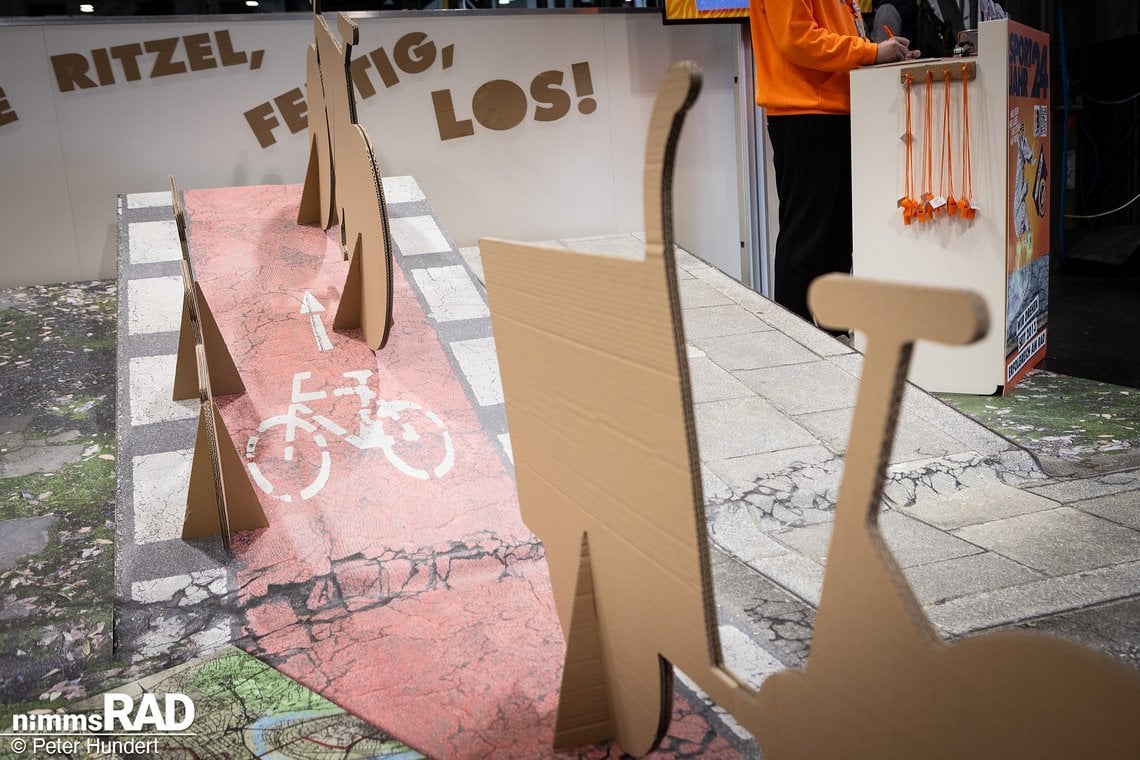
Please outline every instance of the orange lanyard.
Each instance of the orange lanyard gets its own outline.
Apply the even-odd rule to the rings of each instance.
[[[914,198],[913,175],[913,146],[914,138],[912,130],[911,105],[911,98],[913,78],[908,74],[905,81],[906,102],[905,115],[906,120],[904,137],[905,153],[905,181],[904,196],[898,200],[898,205],[902,210],[902,214],[904,225],[910,226],[917,204]]]
[[[948,215],[953,216],[957,215],[958,209],[954,198],[952,136],[950,87],[951,77],[949,70],[944,72],[944,114],[942,136],[943,151],[940,166],[941,172],[939,188],[939,195],[945,204],[943,207]]]
[[[923,153],[922,191],[917,217],[920,222],[930,221],[933,216],[933,210],[930,202],[933,197],[933,163],[932,159],[933,151],[932,118],[932,72],[928,69],[926,73],[925,88],[924,134]]]
[[[958,200],[958,207],[962,217],[966,219],[975,219],[977,209],[973,206],[972,191],[972,160],[970,146],[970,131],[968,81],[968,72],[966,64],[962,64],[963,92],[963,162],[961,195]]]

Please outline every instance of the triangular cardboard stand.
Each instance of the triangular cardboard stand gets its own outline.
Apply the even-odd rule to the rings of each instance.
[[[172,399],[176,401],[185,400],[198,397],[199,393],[195,353],[196,341],[196,333],[191,317],[190,294],[184,291],[181,321],[180,326]]]
[[[220,534],[226,552],[230,552],[232,531],[267,527],[268,523],[255,492],[244,463],[239,456],[223,420],[215,405],[211,388],[209,366],[204,347],[200,343],[195,350],[201,404],[182,537],[187,539]]]
[[[203,292],[193,275],[184,210],[174,176],[169,176],[173,210],[182,254],[181,267],[184,292],[172,399],[177,401],[197,397],[200,391],[195,346],[202,342],[213,375],[210,379],[212,390],[221,395],[244,393],[245,387]]]
[[[354,254],[350,256],[348,270],[339,301],[333,324],[333,329],[341,331],[359,328],[361,324],[363,304],[363,279],[360,256]]]
[[[246,390],[244,384],[198,282],[193,282],[193,288],[196,295],[202,342],[205,348],[211,374],[211,385],[217,395],[228,395],[242,393]],[[176,364],[173,400],[183,400],[197,397],[199,393],[195,353],[195,332],[190,315],[192,307],[187,293],[184,300]]]
[[[580,714],[560,713],[556,722],[554,744],[555,748],[569,748],[596,741],[597,736],[612,736],[613,729],[610,723],[604,664],[597,625],[591,568],[589,558],[588,537],[584,534],[582,538],[579,571],[571,617],[577,623],[570,627],[567,642],[566,666],[563,671],[560,693],[565,701],[585,705],[586,711]]]
[[[545,544],[557,609],[568,642],[556,733],[559,744],[617,738],[623,750],[639,756],[651,750],[666,732],[671,710],[669,662],[680,668],[756,737],[767,760],[881,760],[1140,758],[1140,676],[1120,663],[1067,642],[1020,632],[987,634],[949,645],[940,642],[879,533],[876,518],[913,343],[921,339],[960,345],[975,341],[987,328],[982,299],[966,292],[827,277],[812,286],[811,303],[823,325],[864,331],[868,343],[810,658],[806,670],[783,671],[767,678],[758,694],[723,668],[713,597],[700,470],[673,253],[671,202],[672,168],[681,122],[696,93],[698,76],[690,63],[671,68],[654,108],[645,158],[646,260],[626,261],[497,240],[480,240],[523,519]]]
[[[268,528],[268,522],[244,464],[238,454],[222,418],[215,405],[204,403],[200,416],[192,465],[182,537],[188,539],[222,534],[222,506],[219,501],[224,498],[224,512],[228,517],[228,527],[231,532]],[[211,415],[216,433],[216,451],[212,446],[206,418],[207,414]],[[215,466],[219,471],[220,489],[215,482]]]

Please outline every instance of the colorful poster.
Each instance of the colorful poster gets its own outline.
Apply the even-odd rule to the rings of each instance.
[[[747,20],[749,12],[749,0],[666,0],[664,8],[664,23],[676,22],[730,21],[742,21]]]
[[[1050,249],[1049,190],[1048,182],[1050,149],[1049,118],[1050,80],[1048,35],[1009,21],[1008,60],[1008,99],[1007,194],[1007,247],[1006,268],[1007,282],[1005,339],[1006,369],[1004,390],[1008,393],[1021,377],[1044,358],[1046,346]]]

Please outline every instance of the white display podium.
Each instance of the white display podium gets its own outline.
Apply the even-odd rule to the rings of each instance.
[[[854,274],[862,277],[973,290],[981,294],[990,310],[990,330],[983,340],[971,346],[956,348],[919,343],[908,378],[927,391],[991,394],[1011,388],[1021,376],[1044,358],[1048,301],[1049,225],[1047,181],[1050,132],[1048,36],[1014,22],[1002,20],[981,23],[977,58],[932,59],[858,69],[851,74],[853,163]],[[905,135],[906,92],[900,77],[912,73],[913,169],[917,196],[921,193],[926,68],[964,61],[976,61],[976,77],[968,82],[974,204],[978,209],[975,219],[941,216],[932,221],[905,223],[897,202],[905,193]],[[962,80],[951,82],[951,127],[955,191],[960,191],[962,156]],[[939,74],[933,85],[932,123],[935,196],[939,192],[944,86]],[[864,348],[866,339],[857,335],[857,347]]]

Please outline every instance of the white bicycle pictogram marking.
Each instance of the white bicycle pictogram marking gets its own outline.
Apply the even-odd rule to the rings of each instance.
[[[391,464],[404,475],[421,480],[444,477],[451,469],[455,460],[454,446],[447,428],[436,413],[410,401],[377,399],[377,395],[367,384],[372,370],[356,370],[342,373],[356,383],[333,389],[334,396],[357,395],[360,404],[358,432],[353,434],[333,420],[315,412],[306,404],[328,398],[326,390],[304,391],[301,384],[311,378],[311,372],[299,372],[293,376],[291,401],[285,413],[265,419],[247,442],[246,457],[252,478],[264,492],[286,502],[314,497],[328,483],[331,474],[332,460],[324,431],[340,438],[359,450],[380,449]],[[272,482],[271,475],[284,467],[293,470],[286,478],[276,474],[277,486]],[[302,484],[293,483],[283,484],[283,480],[299,480]]]

